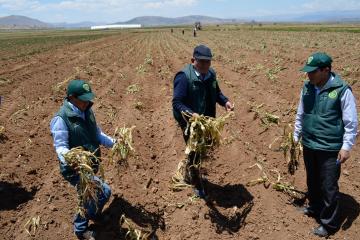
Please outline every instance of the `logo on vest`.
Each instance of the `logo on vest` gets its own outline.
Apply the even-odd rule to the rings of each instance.
[[[88,92],[90,91],[90,88],[88,84],[83,84],[83,86],[82,86],[85,91]]]
[[[334,91],[331,91],[328,95],[329,98],[334,99],[336,98],[338,94],[336,90],[332,90]]]
[[[310,56],[307,61],[307,64],[310,64],[312,62],[313,58],[313,56]]]

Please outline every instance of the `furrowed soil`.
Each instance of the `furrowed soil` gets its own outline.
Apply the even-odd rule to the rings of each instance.
[[[302,159],[295,175],[288,174],[286,162],[281,151],[268,147],[276,138],[282,135],[283,127],[294,122],[301,87],[306,77],[298,71],[309,55],[316,51],[325,51],[334,58],[333,70],[341,75],[351,86],[357,100],[359,100],[360,56],[359,33],[262,31],[224,29],[220,28],[209,31],[200,31],[196,39],[188,29],[183,36],[177,28],[172,35],[170,29],[124,32],[92,40],[58,46],[39,53],[0,60],[0,94],[2,98],[0,109],[0,126],[4,126],[5,130],[0,139],[0,239],[75,239],[72,223],[77,201],[75,189],[68,184],[60,174],[58,162],[49,128],[50,121],[62,104],[68,81],[74,78],[81,78],[89,80],[96,95],[93,107],[99,125],[105,133],[112,135],[116,127],[136,125],[133,135],[136,154],[128,160],[128,166],[117,166],[110,164],[108,157],[109,149],[102,149],[106,181],[111,187],[113,195],[103,211],[111,219],[103,225],[91,225],[97,232],[97,239],[123,239],[126,232],[120,221],[121,214],[125,214],[135,227],[145,232],[151,232],[154,239],[317,239],[310,231],[318,225],[314,219],[303,215],[285,194],[263,185],[247,186],[248,182],[261,176],[259,169],[251,166],[260,161],[267,170],[278,169],[284,182],[289,182],[298,189],[306,192],[306,174]],[[173,76],[186,64],[190,62],[193,48],[200,43],[209,45],[215,56],[211,66],[216,70],[221,90],[235,105],[235,116],[228,120],[223,132],[224,144],[210,153],[204,163],[203,171],[209,196],[209,201],[193,198],[193,192],[190,188],[177,192],[171,191],[171,178],[174,174],[180,161],[185,159],[185,146],[181,132],[172,115]],[[329,239],[359,239],[360,227],[359,213],[360,189],[360,152],[355,145],[350,160],[342,166],[342,172],[339,182],[341,194],[341,229]],[[264,126],[250,109],[250,104],[264,105],[260,108],[281,118],[279,124]],[[27,220],[40,216],[40,224],[32,238],[25,230]],[[137,84],[141,90],[136,93],[127,93],[127,86]],[[225,114],[224,109],[218,106],[217,115]]]

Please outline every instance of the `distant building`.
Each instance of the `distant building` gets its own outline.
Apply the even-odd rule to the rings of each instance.
[[[91,26],[91,30],[97,30],[114,29],[120,29],[137,28],[141,28],[141,24],[115,24],[113,25],[105,25],[95,26]]]

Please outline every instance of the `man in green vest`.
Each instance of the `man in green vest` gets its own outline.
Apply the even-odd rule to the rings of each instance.
[[[301,139],[303,147],[303,153],[307,176],[308,198],[309,202],[307,207],[303,209],[304,214],[317,218],[321,225],[314,229],[313,233],[318,236],[325,237],[337,231],[339,227],[339,191],[338,180],[340,176],[341,164],[345,163],[350,157],[350,151],[355,142],[358,122],[355,100],[350,87],[340,76],[331,71],[332,65],[332,58],[325,53],[318,52],[311,55],[307,60],[306,64],[301,70],[307,74],[309,80],[304,83],[301,94],[295,122],[294,137],[295,143]]]
[[[114,145],[114,140],[102,132],[96,122],[94,114],[91,108],[93,104],[92,102],[94,95],[89,84],[83,80],[73,80],[68,83],[67,95],[62,106],[59,111],[52,120],[50,124],[51,132],[54,141],[54,145],[59,161],[60,171],[63,176],[72,186],[76,187],[79,182],[79,176],[76,169],[74,169],[68,165],[63,157],[70,149],[81,146],[87,151],[94,152],[96,156],[100,157],[100,145],[110,148]],[[92,202],[85,203],[86,217],[83,217],[77,214],[74,220],[74,231],[76,236],[80,239],[95,239],[95,233],[88,229],[89,218],[96,222],[101,221],[102,217],[101,213],[104,206],[111,196],[111,192],[110,187],[101,179],[95,176],[94,181],[99,182],[102,188],[98,193],[98,203]],[[97,173],[99,163],[94,161],[92,167]]]
[[[174,82],[174,90],[172,104],[174,117],[179,124],[182,130],[185,143],[188,139],[188,135],[184,132],[187,124],[182,115],[182,112],[195,116],[198,115],[203,115],[212,117],[216,117],[216,103],[218,103],[226,109],[226,111],[232,111],[234,108],[232,103],[222,93],[217,82],[215,70],[210,67],[211,66],[212,54],[210,49],[204,45],[200,45],[194,48],[193,56],[191,60],[192,64],[188,64],[180,71],[175,75]],[[202,186],[201,180],[198,169],[193,166],[198,164],[199,160],[194,158],[195,153],[190,153],[186,165],[184,180],[188,183],[194,186],[196,194],[200,197],[205,197],[206,195]]]

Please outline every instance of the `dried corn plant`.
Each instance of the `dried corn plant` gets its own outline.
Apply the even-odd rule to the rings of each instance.
[[[144,110],[144,105],[141,101],[137,101],[134,105],[134,108],[140,111]]]
[[[40,225],[40,216],[35,216],[37,217],[32,217],[26,222],[24,226],[25,230],[30,236],[34,236],[36,233],[36,232]]]
[[[133,85],[129,85],[127,88],[127,94],[131,94],[136,93],[140,91],[140,88],[138,84],[131,84]]]
[[[94,180],[95,175],[93,168],[92,169],[93,164],[99,164],[100,177],[104,180],[104,171],[100,160],[95,155],[95,154],[85,150],[81,147],[77,147],[70,150],[70,151],[63,155],[65,160],[67,164],[78,172],[80,180],[77,186],[78,196],[78,200],[77,213],[84,217],[86,216],[86,211],[84,207],[85,204],[90,201],[94,201],[96,203],[95,206],[97,206],[98,200],[98,194],[102,189],[101,185],[98,181]]]
[[[81,78],[80,75],[83,70],[79,68],[81,67],[76,66],[78,67],[74,67],[75,73],[72,74],[64,79],[63,81],[56,84],[52,86],[52,90],[56,93],[58,93],[65,90],[66,89],[66,85],[72,80]]]
[[[120,225],[125,227],[127,230],[125,237],[126,240],[148,240],[150,236],[150,234],[148,233],[144,233],[140,230],[136,229],[133,225],[126,217],[124,214],[123,214],[120,219]]]
[[[300,157],[302,153],[302,145],[297,142],[295,142],[293,132],[293,128],[291,124],[287,124],[289,125],[285,125],[283,131],[283,135],[280,137],[275,138],[273,142],[269,145],[269,148],[272,149],[272,145],[281,138],[281,144],[278,150],[282,151],[287,163],[288,171],[291,175],[295,174],[295,172],[298,168],[300,160]]]
[[[293,199],[304,199],[306,196],[307,195],[303,192],[296,189],[295,187],[288,183],[281,183],[279,182],[272,185],[273,189],[277,190],[278,191],[283,192]]]
[[[272,182],[272,188],[278,191],[282,192],[286,194],[293,199],[303,199],[307,196],[306,195],[304,192],[297,190],[294,186],[289,183],[285,182],[281,182],[282,177],[281,176],[280,172],[277,170],[273,170],[271,171],[277,175],[276,180],[276,182]]]
[[[230,112],[225,115],[215,118],[210,117],[201,115],[199,116],[192,116],[187,113],[182,112],[182,116],[187,120],[187,126],[185,130],[185,134],[189,134],[189,138],[187,144],[185,152],[187,155],[191,152],[195,152],[196,154],[200,154],[204,153],[211,148],[219,145],[221,141],[221,132],[223,129],[226,121],[229,117],[234,115],[234,113]]]
[[[121,128],[117,127],[114,134],[113,138],[117,140],[116,141],[112,148],[110,152],[110,156],[112,163],[118,163],[121,161],[125,161],[127,160],[129,155],[133,153],[135,151],[132,145],[133,144],[132,135],[132,130],[136,127],[134,126],[128,128],[124,126],[124,127]]]
[[[255,119],[259,118],[261,122],[261,123],[265,128],[266,131],[272,124],[274,124],[278,125],[280,120],[279,116],[275,115],[271,113],[266,112],[263,108],[264,104],[256,105],[256,104],[252,102],[248,102],[248,104],[250,107],[249,112],[253,112],[255,113],[254,118]]]
[[[224,127],[225,122],[228,118],[234,114],[233,112],[227,113],[226,115],[215,118],[210,117],[201,115],[199,116],[193,116],[187,113],[182,113],[183,118],[187,121],[187,126],[184,133],[190,135],[186,145],[185,154],[189,156],[191,152],[195,154],[191,157],[198,160],[190,168],[196,168],[200,170],[202,158],[202,155],[208,150],[219,145],[221,141],[221,132]],[[171,189],[174,191],[179,191],[185,188],[192,187],[184,181],[184,174],[186,170],[185,163],[188,160],[184,160],[179,163],[177,170],[175,174],[172,178],[172,184]]]
[[[4,126],[0,126],[0,137],[4,136],[5,131],[5,127]]]
[[[147,54],[145,59],[144,60],[144,64],[150,65],[153,66],[154,62],[150,53],[148,54]]]
[[[186,160],[183,160],[179,162],[177,169],[174,175],[171,180],[172,180],[171,190],[176,191],[180,191],[186,188],[191,187],[191,185],[187,184],[184,180],[184,171],[186,171],[186,169],[185,164]]]
[[[30,105],[23,105],[21,109],[19,110],[18,110],[11,115],[9,119],[14,123],[17,123],[19,119],[22,119],[25,115],[26,117],[27,112],[30,108]]]
[[[299,160],[302,152],[302,145],[297,142],[295,142],[293,132],[293,128],[291,124],[288,124],[290,125],[284,127],[283,136],[283,141],[280,148],[283,151],[284,157],[287,161],[288,168],[288,172],[293,175],[298,168],[299,164]]]
[[[255,163],[255,164],[249,167],[249,168],[258,167],[261,173],[261,176],[258,178],[254,180],[249,181],[246,185],[249,186],[254,186],[260,184],[264,184],[264,185],[267,189],[269,185],[269,179],[263,168],[263,165],[259,163]]]
[[[254,186],[258,184],[263,184],[267,189],[270,185],[274,189],[278,191],[282,192],[288,195],[291,199],[296,200],[304,199],[307,195],[305,193],[296,189],[295,187],[288,183],[280,181],[282,180],[282,178],[280,173],[277,169],[273,169],[267,172],[262,163],[258,162],[260,163],[256,163],[249,168],[258,167],[261,173],[261,177],[257,179],[249,181],[246,185],[249,186]]]

